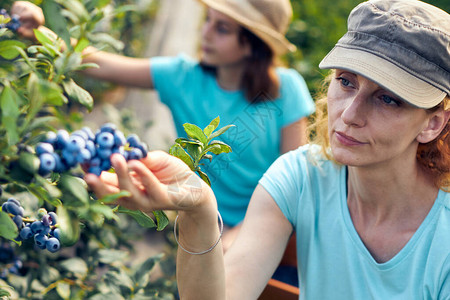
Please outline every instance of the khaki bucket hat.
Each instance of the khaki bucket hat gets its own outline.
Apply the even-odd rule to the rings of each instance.
[[[262,40],[273,50],[276,55],[284,54],[289,51],[296,51],[296,46],[290,43],[285,37],[288,27],[292,17],[292,8],[289,0],[199,0],[201,3],[230,17],[257,36]]]
[[[323,69],[340,69],[349,70],[365,77],[377,83],[413,105],[422,108],[430,108],[439,104],[450,92],[450,15],[444,11],[432,5],[416,0],[374,0],[360,3],[350,14],[348,20],[348,31],[318,66]]]

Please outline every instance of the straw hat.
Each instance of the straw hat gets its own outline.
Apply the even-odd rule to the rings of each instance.
[[[430,108],[439,104],[450,92],[450,15],[444,11],[432,5],[416,0],[373,0],[359,4],[351,13],[348,19],[348,31],[318,66],[323,69],[335,68],[349,70],[362,75],[384,87],[415,106],[423,108]]]
[[[198,0],[209,7],[218,11],[230,17],[235,20],[241,25],[253,33],[266,43],[278,56],[289,51],[296,51],[296,46],[290,43],[284,36],[287,31],[292,15],[292,8],[289,0]]]

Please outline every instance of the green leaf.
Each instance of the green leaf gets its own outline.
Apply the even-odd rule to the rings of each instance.
[[[236,126],[234,125],[228,125],[226,126],[225,126],[213,133],[209,138],[209,140],[211,140],[219,136],[224,133],[230,128]]]
[[[114,203],[119,199],[123,197],[130,197],[131,195],[132,194],[128,191],[123,190],[119,192],[114,194],[109,194],[105,196],[98,200],[100,202],[109,204],[110,203]]]
[[[71,48],[70,35],[68,29],[69,27],[66,20],[61,12],[61,7],[53,0],[46,0],[42,2],[42,6],[46,22],[49,28],[51,28],[58,36],[62,38],[66,45],[69,49]]]
[[[208,184],[210,187],[211,185],[211,183],[209,178],[203,171],[199,170],[197,170],[197,172],[202,180]]]
[[[68,95],[69,99],[73,101],[77,102],[86,107],[90,111],[93,107],[94,101],[91,95],[85,90],[78,85],[71,79],[69,80],[61,82],[64,88],[64,89]]]
[[[0,211],[0,236],[1,236],[7,239],[12,240],[16,238],[18,234],[18,230],[17,227],[8,214],[2,211]]]
[[[11,295],[8,291],[3,289],[4,288],[0,288],[0,297],[10,297]]]
[[[118,300],[125,300],[125,299],[122,295],[112,292],[108,292],[110,293],[102,293],[96,294],[89,298],[87,299],[92,300],[113,300],[111,299]]]
[[[89,195],[87,191],[87,186],[85,182],[81,179],[77,177],[65,174],[63,174],[58,185],[60,186],[61,190],[65,193],[69,193],[81,204],[87,204],[89,201]]]
[[[133,280],[138,287],[143,287],[147,284],[149,275],[154,266],[162,259],[163,255],[164,254],[160,254],[155,256],[154,256],[147,259],[146,261],[139,265],[138,269],[134,272],[133,276]]]
[[[0,96],[0,104],[2,120],[1,121],[7,132],[9,145],[16,144],[19,140],[19,133],[17,127],[17,119],[20,114],[19,107],[20,98],[19,97],[9,84],[4,86],[4,87],[2,92]]]
[[[119,290],[121,294],[129,299],[131,298],[130,295],[133,290],[133,282],[131,278],[125,273],[123,269],[119,268],[115,270],[111,270],[104,275],[104,280],[107,285],[113,290],[115,290],[119,289]]]
[[[132,210],[119,206],[118,211],[117,209],[118,212],[127,214],[134,218],[138,223],[141,226],[145,228],[152,228],[157,227],[154,220],[149,216],[143,212],[141,211],[136,210]]]
[[[40,161],[38,157],[35,155],[31,153],[25,152],[21,152],[19,156],[19,161],[18,159],[19,164],[23,169],[32,174],[36,174],[38,170],[40,165]]]
[[[169,220],[167,216],[164,211],[157,210],[152,212],[156,219],[157,223],[157,230],[160,231],[164,229],[169,223]]]
[[[196,140],[189,139],[183,138],[178,138],[174,141],[179,144],[184,148],[186,148],[188,144],[196,145],[200,146],[204,146],[203,145],[200,141]]]
[[[41,43],[39,44],[46,45],[53,45],[55,42],[55,40],[50,36],[48,34],[35,29],[34,32],[36,39]]]
[[[82,259],[78,257],[74,257],[65,260],[59,263],[59,265],[64,271],[73,273],[77,278],[84,279],[88,274],[88,267],[85,261]]]
[[[75,214],[71,213],[62,205],[57,207],[58,222],[60,227],[61,233],[61,239],[62,244],[66,246],[70,246],[74,244],[78,241],[80,233],[79,222],[78,218]]]
[[[225,143],[224,142],[215,140],[216,141],[212,141],[205,149],[204,152],[210,152],[217,155],[223,153],[228,153],[232,152],[232,150],[230,146]]]
[[[0,41],[0,56],[7,60],[11,60],[15,58],[20,55],[20,53],[17,49],[18,47],[23,49],[27,47],[25,44],[19,41],[15,40],[2,40],[4,41]]]
[[[220,118],[219,116],[210,122],[210,123],[203,131],[207,137],[208,138],[209,138],[212,132],[216,129],[220,122]]]
[[[61,281],[58,281],[56,286],[56,290],[59,296],[64,299],[70,299],[70,297],[71,291],[70,286],[67,282],[63,281],[59,280]]]
[[[98,250],[98,257],[99,261],[105,264],[111,264],[117,262],[123,262],[128,258],[128,254],[126,251],[111,249],[102,249]]]
[[[188,165],[191,170],[195,169],[194,168],[194,162],[189,154],[182,148],[180,144],[176,143],[169,149],[169,154],[170,154],[181,159],[182,161]]]
[[[105,218],[110,219],[114,219],[117,217],[114,212],[114,210],[110,207],[105,205],[99,204],[92,204],[89,206],[89,210],[95,213],[98,213],[104,216]]]
[[[88,39],[84,37],[80,38],[82,39],[79,39],[74,49],[75,52],[81,53],[90,43]]]
[[[203,145],[206,145],[207,143],[207,138],[204,132],[196,125],[188,123],[184,123],[186,124],[183,124],[184,129],[188,136],[194,139],[196,139],[203,143]]]

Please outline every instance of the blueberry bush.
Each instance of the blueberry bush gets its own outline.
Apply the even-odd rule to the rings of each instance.
[[[83,110],[90,111],[94,104],[92,95],[76,82],[75,72],[96,66],[82,63],[82,50],[90,44],[115,46],[122,44],[112,37],[96,33],[94,29],[103,18],[105,7],[114,3],[110,0],[88,0],[82,1],[46,0],[41,3],[50,27],[58,34],[58,39],[36,30],[37,43],[33,44],[19,39],[13,31],[21,22],[3,10],[0,15],[0,203],[2,207],[0,214],[0,298],[19,299],[176,299],[173,265],[160,253],[134,265],[132,257],[135,243],[147,228],[160,231],[171,224],[163,211],[156,211],[151,215],[138,211],[132,211],[112,204],[120,197],[128,195],[124,192],[98,199],[89,191],[83,179],[84,172],[99,174],[102,170],[112,172],[109,158],[112,153],[120,153],[128,159],[141,159],[148,149],[138,136],[131,134],[125,137],[120,124],[105,124],[96,130],[83,126]],[[230,147],[214,139],[230,127],[218,128],[220,119],[216,118],[204,130],[192,124],[184,124],[188,139],[177,139],[168,152],[182,159],[209,184],[208,176],[201,170],[201,160],[232,151]],[[151,272],[158,263],[164,275],[151,278]],[[114,13],[122,13],[130,7],[114,7]],[[74,38],[77,42],[71,46],[69,38]],[[62,43],[70,45],[63,51]]]

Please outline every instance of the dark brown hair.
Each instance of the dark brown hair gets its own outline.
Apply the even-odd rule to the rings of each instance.
[[[254,103],[273,100],[279,96],[279,91],[280,85],[278,77],[275,71],[275,57],[273,52],[269,46],[258,37],[242,26],[238,37],[240,44],[249,43],[251,50],[251,56],[246,59],[243,75],[241,80],[240,87],[244,92],[246,98],[249,102]],[[216,73],[216,68],[202,63],[200,64],[204,70]]]

